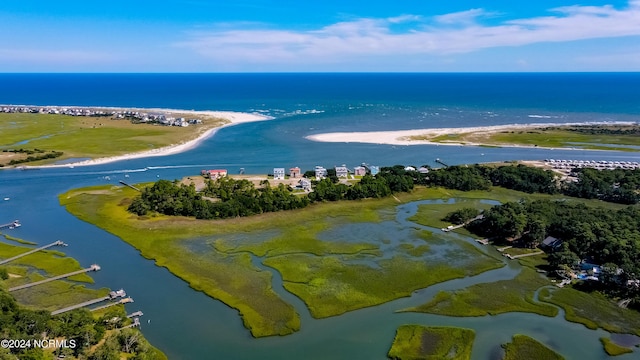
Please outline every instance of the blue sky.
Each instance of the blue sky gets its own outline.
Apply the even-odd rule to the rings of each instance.
[[[365,1],[215,0],[169,1],[127,0],[95,1],[5,0],[0,8],[0,72],[349,72],[354,71],[393,72],[572,71],[640,71],[640,0],[616,1],[543,0],[537,1],[496,0],[490,1],[371,0]]]

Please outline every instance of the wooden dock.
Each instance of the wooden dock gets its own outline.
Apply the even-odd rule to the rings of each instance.
[[[91,267],[61,275],[55,276],[54,277],[39,281],[18,286],[8,289],[9,292],[15,291],[28,288],[46,283],[76,275],[82,274],[91,271],[96,271],[100,270],[100,266],[94,263]]]
[[[11,258],[0,261],[0,265],[5,264],[12,261],[28,255],[54,246],[66,246],[68,245],[63,242],[59,240],[50,244],[31,250]]]
[[[515,259],[532,256],[540,255],[544,254],[544,251],[538,251],[538,252],[522,254],[518,255],[512,255],[504,253],[503,256],[513,260]]]
[[[118,291],[111,291],[109,295],[107,296],[77,304],[61,309],[51,312],[52,315],[56,315],[76,309],[88,306],[109,300],[113,300],[119,297],[125,297],[126,295],[123,289]],[[133,302],[132,298],[126,298],[114,303],[109,305],[110,306],[114,304],[120,303]],[[92,311],[99,309],[100,308],[93,309]]]
[[[88,306],[105,301],[109,300],[112,298],[110,296],[107,296],[91,300],[78,304],[67,307],[62,309],[56,310],[51,312],[51,315],[55,315],[70,311],[76,309]]]
[[[481,214],[469,220],[462,224],[456,225],[452,225],[446,228],[442,228],[441,230],[445,232],[447,232],[455,230],[463,227],[474,221],[483,219],[485,217]]]
[[[90,311],[96,311],[111,307],[112,306],[120,304],[122,304],[131,303],[135,301],[130,297],[127,297],[115,302],[111,302],[105,305],[100,306],[95,308],[90,309]]]

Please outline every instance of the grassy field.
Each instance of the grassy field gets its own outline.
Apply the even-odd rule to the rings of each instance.
[[[211,128],[220,126],[228,121],[210,118],[204,119],[201,125],[185,127],[163,126],[147,124],[133,124],[127,120],[112,120],[108,117],[77,117],[62,115],[44,114],[0,113],[0,132],[2,136],[0,143],[0,150],[16,148],[31,149],[37,148],[48,151],[60,151],[65,153],[59,158],[26,163],[28,165],[40,165],[57,161],[67,158],[96,158],[113,156],[155,149],[187,141],[196,137],[203,132]],[[28,155],[0,152],[0,164],[6,164],[13,159],[20,159]],[[18,144],[27,140],[27,144]]]
[[[593,135],[580,133],[564,129],[555,128],[547,130],[543,129],[535,129],[494,133],[486,137],[486,142],[490,144],[510,144],[525,145],[556,148],[562,147],[606,150],[629,151],[639,151],[625,147],[603,146],[601,144],[622,145],[629,145],[640,146],[640,138],[636,135]],[[473,135],[465,137],[473,141]]]
[[[410,257],[425,254],[427,234],[418,234],[412,249],[401,248],[397,251],[410,260],[401,257],[378,261],[372,268],[357,263],[362,260],[375,260],[381,256],[380,244],[364,241],[320,241],[318,234],[333,227],[358,223],[376,223],[389,219],[389,211],[400,203],[439,195],[439,190],[422,189],[383,199],[316,204],[303,210],[263,214],[251,217],[210,221],[164,216],[136,217],[125,210],[136,192],[128,188],[106,186],[74,190],[60,196],[60,201],[71,213],[116,235],[140,250],[143,256],[154,259],[159,266],[164,266],[194,287],[240,311],[246,326],[254,336],[283,335],[297,330],[300,326],[298,314],[271,289],[271,273],[253,266],[251,256],[263,257],[266,265],[274,267],[282,274],[286,287],[304,299],[317,317],[329,316],[409,295],[414,290],[437,282],[478,273],[500,266],[496,260],[484,256],[470,244],[459,245],[460,252],[450,254],[451,258],[467,256],[474,258],[465,269],[443,264],[429,264]],[[337,290],[334,296],[323,300],[314,296]],[[377,276],[384,279],[382,285],[371,286]],[[371,278],[363,282],[359,276],[365,274]],[[304,281],[296,282],[300,276]]]
[[[562,360],[564,357],[550,349],[541,343],[530,337],[518,334],[513,336],[512,342],[503,345],[505,352],[504,360],[540,359],[551,360]]]
[[[616,356],[634,352],[633,351],[633,349],[625,347],[618,345],[612,341],[608,338],[600,338],[600,340],[603,346],[606,353],[611,356]]]
[[[636,311],[621,308],[615,303],[598,293],[588,293],[569,288],[553,289],[554,290],[543,289],[540,293],[539,299],[560,306],[565,310],[567,320],[583,324],[590,329],[602,328],[607,331],[618,333],[630,333],[640,336],[640,314]]]
[[[508,312],[529,312],[552,317],[557,315],[558,311],[556,307],[534,301],[533,296],[535,291],[542,286],[549,285],[549,281],[538,274],[532,269],[524,267],[519,275],[511,280],[504,280],[492,283],[477,284],[462,290],[448,292],[440,291],[433,300],[423,305],[405,310],[410,311],[430,313],[449,316],[476,316],[495,315]]]
[[[396,335],[391,348],[388,354],[388,357],[395,360],[415,360],[419,359],[430,360],[467,360],[471,358],[471,354],[475,333],[473,330],[469,329],[450,327],[428,327],[417,325],[403,325],[397,329]]]
[[[569,130],[573,127],[554,127],[524,128],[500,131],[456,133],[435,136],[425,135],[409,136],[408,140],[428,140],[433,142],[465,144],[478,144],[489,147],[498,146],[525,146],[555,148],[579,148],[599,150],[634,151],[640,151],[626,146],[640,146],[640,138],[633,134],[610,135],[604,134],[587,134]],[[624,128],[617,125],[616,128]]]

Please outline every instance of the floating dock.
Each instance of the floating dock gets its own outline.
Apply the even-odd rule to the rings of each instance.
[[[5,224],[0,225],[0,229],[6,228],[13,229],[17,228],[22,226],[18,219],[13,221],[13,222]],[[5,200],[8,199],[7,197]]]
[[[92,267],[56,276],[43,280],[14,287],[7,290],[10,292],[20,290],[28,288],[46,283],[76,275],[82,274],[87,272],[100,270],[100,266],[96,264],[90,266]]]
[[[0,265],[5,264],[12,261],[31,254],[39,251],[44,250],[50,247],[57,246],[66,246],[68,245],[63,242],[59,240],[50,244],[34,249],[18,255],[11,258],[0,261]]]

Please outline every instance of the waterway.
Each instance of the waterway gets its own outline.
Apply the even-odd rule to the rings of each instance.
[[[473,359],[498,359],[501,353],[499,345],[510,340],[513,334],[520,333],[532,336],[570,358],[583,359],[606,359],[598,339],[609,334],[601,330],[591,331],[580,325],[567,322],[561,317],[550,318],[531,314],[515,313],[475,318],[457,318],[415,313],[395,313],[400,309],[424,303],[440,290],[458,289],[477,283],[513,278],[520,271],[517,262],[509,261],[505,267],[472,277],[450,281],[417,291],[410,297],[326,319],[313,319],[301,300],[284,290],[279,273],[255,261],[259,266],[272,272],[274,289],[287,301],[293,304],[302,319],[302,331],[289,336],[253,339],[243,326],[237,312],[199,292],[190,289],[186,283],[143,257],[134,249],[113,235],[77,219],[61,208],[55,195],[72,188],[105,183],[115,184],[129,174],[128,182],[150,181],[159,178],[173,179],[197,173],[199,166],[168,166],[163,164],[179,164],[180,160],[192,156],[187,154],[141,160],[134,164],[124,162],[94,167],[29,170],[3,170],[0,174],[0,190],[2,196],[11,196],[11,201],[0,203],[0,219],[20,219],[24,225],[10,234],[42,244],[60,239],[71,245],[64,250],[86,266],[97,262],[103,269],[93,274],[97,287],[123,288],[135,299],[135,303],[127,305],[127,312],[142,310],[145,314],[142,323],[142,330],[151,342],[162,350],[172,359],[227,358],[240,359],[325,358],[384,359],[398,326],[408,323],[459,326],[476,329]],[[410,222],[408,218],[414,214],[421,201],[398,206],[394,217],[396,226],[441,231]],[[379,145],[369,156],[383,156],[387,148]],[[431,147],[418,147],[425,157],[434,158]],[[475,151],[467,151],[466,157],[472,161],[481,159]],[[626,154],[606,154],[610,158],[631,158]],[[220,156],[219,162],[234,166],[233,161]],[[308,168],[317,161],[311,160],[299,165]],[[410,162],[402,155],[393,162]],[[313,158],[313,150],[307,150],[305,157]],[[233,136],[225,133],[229,128],[219,132],[222,137]],[[619,358],[631,360],[636,353]],[[471,243],[486,251],[490,251],[469,239]],[[217,146],[215,136],[208,146]],[[575,158],[575,152],[567,150],[566,154]],[[406,158],[412,157],[407,150]]]

